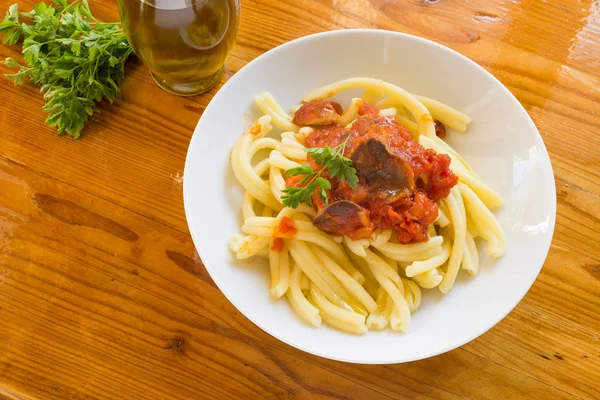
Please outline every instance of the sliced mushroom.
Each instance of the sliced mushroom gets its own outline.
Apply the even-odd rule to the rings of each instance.
[[[339,103],[333,101],[316,99],[301,106],[295,113],[293,121],[296,125],[303,126],[321,126],[335,123],[339,123],[341,114],[343,113],[343,110]]]
[[[447,136],[446,128],[443,123],[438,120],[434,120],[436,136],[443,139]]]
[[[415,189],[415,180],[413,171],[409,164],[396,155],[392,153],[388,146],[380,139],[372,137],[355,148],[351,156],[353,165],[357,172],[357,176],[368,186],[370,191],[374,191],[380,189],[392,192],[398,194],[405,193],[409,196]]]
[[[363,237],[369,235],[373,229],[373,225],[369,218],[369,211],[362,207],[348,200],[342,200],[332,203],[321,211],[313,220],[313,224],[320,230],[329,234],[338,236],[347,235]]]

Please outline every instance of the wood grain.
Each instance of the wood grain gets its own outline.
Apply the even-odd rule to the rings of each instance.
[[[195,252],[183,214],[182,175],[186,151],[195,124],[218,87],[206,95],[179,99],[160,90],[135,58],[128,64],[122,99],[113,106],[101,104],[102,112],[89,123],[81,140],[57,137],[44,123],[43,101],[36,86],[15,87],[5,76],[0,77],[0,351],[0,398],[15,399],[391,399],[600,399],[600,181],[600,5],[597,1],[525,0],[440,1],[328,0],[244,0],[240,32],[223,82],[250,61],[275,46],[304,35],[334,29],[366,27],[396,30],[432,39],[465,54],[499,78],[523,104],[542,133],[556,176],[558,205],[555,237],[543,271],[523,301],[497,326],[468,345],[438,357],[402,365],[364,366],[338,363],[299,352],[262,332],[236,311],[215,286]],[[91,7],[102,20],[118,19],[116,0],[94,0]],[[19,57],[20,48],[0,46],[0,57]],[[0,9],[5,10],[13,0],[0,0]]]

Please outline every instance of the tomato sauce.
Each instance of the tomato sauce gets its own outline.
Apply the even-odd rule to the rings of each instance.
[[[354,190],[344,182],[331,179],[332,189],[328,192],[329,204],[337,201],[346,200],[358,205],[366,210],[370,222],[348,233],[347,226],[343,229],[339,219],[343,217],[344,213],[339,213],[327,223],[327,227],[340,226],[340,234],[346,234],[353,239],[368,237],[374,228],[393,229],[397,232],[399,243],[419,242],[427,240],[427,228],[438,216],[438,201],[448,196],[452,187],[457,184],[458,179],[449,168],[451,160],[448,156],[423,147],[413,139],[411,133],[397,122],[394,117],[383,117],[379,115],[379,109],[375,106],[363,103],[359,110],[359,116],[350,128],[346,129],[337,123],[314,127],[314,131],[306,138],[305,145],[309,147],[336,147],[348,138],[344,155],[350,158],[358,148],[371,140],[375,140],[389,152],[389,156],[409,170],[408,176],[413,181],[402,191],[389,190],[381,185],[368,184],[365,179],[360,178],[357,186]],[[328,206],[316,196],[313,196],[314,207],[320,212]],[[295,186],[301,177],[288,178],[288,185]],[[309,156],[313,169],[318,167]],[[360,165],[352,165],[359,171]],[[381,171],[383,177],[386,171]]]
[[[380,110],[379,109],[379,108],[373,105],[369,105],[368,103],[363,102],[361,106],[358,111],[359,116],[360,115],[378,115]]]
[[[296,235],[298,231],[295,224],[294,220],[287,217],[282,217],[279,223],[275,228],[273,234],[274,237],[279,238],[293,239]]]
[[[278,252],[280,252],[283,250],[284,246],[284,241],[282,238],[276,237],[274,237],[271,246],[271,250]]]

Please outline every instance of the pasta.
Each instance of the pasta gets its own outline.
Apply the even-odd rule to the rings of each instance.
[[[417,311],[421,303],[422,291],[435,289],[448,294],[461,270],[473,276],[479,272],[479,257],[476,241],[487,241],[487,252],[494,259],[503,255],[506,245],[505,235],[492,211],[504,204],[500,195],[483,181],[462,157],[436,134],[435,124],[440,123],[456,131],[465,132],[472,119],[461,112],[433,99],[411,94],[396,85],[370,78],[350,78],[313,90],[287,114],[270,93],[256,95],[256,104],[263,114],[236,142],[231,155],[231,163],[235,176],[245,190],[241,207],[243,222],[240,233],[232,235],[230,248],[238,259],[262,256],[268,260],[270,275],[270,296],[275,299],[286,297],[294,311],[309,325],[317,327],[324,323],[348,333],[360,334],[389,327],[395,331],[406,332],[410,329],[411,314]],[[431,181],[425,174],[419,175],[396,157],[388,144],[373,134],[388,138],[394,129],[406,132],[405,144],[409,141],[434,162],[447,160],[446,182]],[[387,207],[393,211],[411,209],[422,219],[406,226],[379,210]],[[329,98],[349,89],[364,89],[364,95],[352,99],[345,111]],[[328,138],[336,133],[344,139],[343,144],[330,147],[309,145],[321,136]],[[341,164],[319,164],[316,159],[324,150],[341,160]],[[291,194],[307,190],[312,181],[314,190],[292,205],[288,203]],[[387,164],[391,164],[399,174],[386,175],[385,181],[375,181]],[[351,194],[350,200],[336,198],[334,203],[327,202],[340,187]],[[360,194],[373,197],[374,206],[364,214]],[[384,160],[369,159],[369,151],[377,152]],[[366,122],[373,123],[354,136],[347,132],[357,132]],[[403,180],[404,187],[392,187],[390,182]],[[357,174],[354,182],[340,172],[344,168],[345,174]],[[386,200],[390,192],[396,197],[393,203]],[[353,184],[370,191],[354,190]],[[366,156],[367,164],[361,164],[361,156]],[[400,205],[412,200],[412,207]],[[392,130],[378,133],[388,125]],[[351,224],[353,230],[340,232]],[[372,171],[364,165],[377,165]],[[305,121],[316,116],[322,120]],[[369,126],[377,126],[372,134]],[[421,192],[430,197],[419,198]]]

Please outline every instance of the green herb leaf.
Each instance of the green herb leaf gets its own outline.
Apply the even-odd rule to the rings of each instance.
[[[346,182],[351,188],[355,189],[358,182],[356,171],[352,166],[352,160],[344,156],[345,147],[349,139],[349,135],[341,144],[332,149],[328,146],[321,148],[312,148],[306,149],[307,153],[313,158],[316,163],[323,167],[316,173],[311,166],[303,166],[290,169],[285,172],[292,176],[304,175],[298,184],[305,185],[304,187],[286,187],[283,191],[284,195],[281,198],[284,206],[293,208],[297,208],[300,203],[304,202],[312,207],[312,196],[317,187],[319,188],[319,196],[325,204],[329,204],[327,190],[331,190],[331,182],[321,175],[327,170],[327,175],[331,178],[335,177],[342,182]]]
[[[19,18],[18,9],[18,4],[16,3],[10,6],[6,14],[5,20],[15,23],[18,23],[18,16]]]
[[[327,180],[321,177],[319,177],[315,179],[315,180],[318,186],[326,190],[331,189],[331,183]]]
[[[305,175],[309,175],[314,173],[314,170],[309,166],[302,166],[300,167],[292,168],[287,170],[286,172],[287,174],[292,176]]]
[[[4,60],[4,64],[12,68],[19,68],[16,73],[6,75],[18,85],[27,81],[41,85],[47,104],[43,107],[49,114],[46,123],[51,126],[55,126],[59,135],[67,134],[75,138],[79,137],[82,129],[89,117],[95,112],[94,104],[106,97],[111,103],[120,96],[119,85],[124,75],[124,64],[132,51],[119,24],[114,23],[108,24],[98,22],[91,14],[87,0],[77,0],[70,4],[67,0],[53,0],[52,4],[37,3],[30,12],[19,13],[17,4],[11,5],[0,25],[0,35],[4,43],[14,44],[23,39],[23,53],[26,66],[22,66],[15,60],[11,58]],[[19,16],[31,19],[31,23],[20,23]]]
[[[71,45],[71,51],[74,55],[79,56],[80,56],[81,52],[81,42],[79,41],[74,41]]]
[[[4,65],[10,68],[15,68],[20,66],[18,62],[13,58],[6,58],[3,62]]]
[[[2,44],[6,44],[13,45],[20,39],[21,35],[21,26],[19,23],[18,4],[14,4],[9,7],[4,19],[0,24],[0,35],[4,33],[4,37],[2,39]]]
[[[304,202],[310,206],[312,206],[312,195],[317,185],[315,181],[311,181],[307,186],[303,187],[287,187],[282,190],[284,194],[281,198],[284,206],[293,208],[297,208],[300,203]]]
[[[319,177],[315,179],[316,184],[320,187],[320,197],[323,201],[325,204],[329,204],[328,197],[326,190],[332,189],[331,188],[331,183],[327,180],[321,177]]]
[[[346,182],[353,189],[355,189],[358,182],[358,178],[356,174],[356,170],[352,166],[352,160],[345,157],[341,156],[330,160],[328,172],[329,177],[336,177],[338,180]]]

